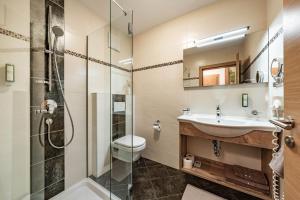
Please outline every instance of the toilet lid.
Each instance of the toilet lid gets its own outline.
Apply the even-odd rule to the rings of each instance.
[[[145,144],[145,139],[141,137],[137,136],[133,136],[132,138],[132,135],[127,135],[125,136],[120,138],[114,141],[114,143],[120,145],[131,148],[131,147],[133,148],[141,146]]]

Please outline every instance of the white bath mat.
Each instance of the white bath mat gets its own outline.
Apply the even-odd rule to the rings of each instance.
[[[182,200],[227,200],[223,198],[216,195],[210,193],[206,191],[193,186],[188,184],[183,195]]]

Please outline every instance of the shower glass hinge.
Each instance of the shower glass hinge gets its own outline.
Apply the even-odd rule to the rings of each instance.
[[[128,35],[133,35],[133,27],[132,23],[129,22],[128,25]]]

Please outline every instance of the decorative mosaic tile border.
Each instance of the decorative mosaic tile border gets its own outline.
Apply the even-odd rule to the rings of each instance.
[[[248,70],[260,57],[269,47],[283,32],[283,28],[280,28],[279,30],[269,41],[258,54],[245,69],[242,73],[243,74],[245,74]]]
[[[109,65],[111,64],[104,61],[91,57],[88,57],[88,60],[92,62],[93,62],[107,66],[111,66]]]
[[[73,56],[83,59],[85,59],[86,61],[87,57],[87,56],[76,52],[74,51],[69,50],[65,50],[64,52],[65,54],[69,54],[69,55]]]
[[[142,71],[152,69],[159,68],[167,66],[175,65],[178,64],[183,63],[183,60],[178,60],[174,61],[163,63],[150,66],[143,67],[135,69],[133,69],[133,72]]]
[[[28,42],[30,42],[30,37],[28,37],[24,35],[8,30],[0,27],[0,34],[1,34],[14,38]]]
[[[112,66],[112,67],[123,71],[130,72],[132,71],[130,70],[116,65],[112,65],[109,63],[92,57],[88,57],[85,55],[69,50],[65,50],[65,52],[63,53],[83,59],[88,60],[92,62],[100,64],[106,66]]]

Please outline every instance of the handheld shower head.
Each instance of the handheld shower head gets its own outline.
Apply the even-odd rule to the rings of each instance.
[[[55,35],[55,37],[60,37],[64,35],[64,31],[61,27],[57,26],[53,26],[55,27],[52,27],[52,30]]]
[[[57,26],[53,26],[52,28],[52,32],[53,32],[55,36],[53,46],[53,50],[56,51],[57,49],[57,43],[58,37],[60,37],[64,35],[64,31],[61,27]]]

